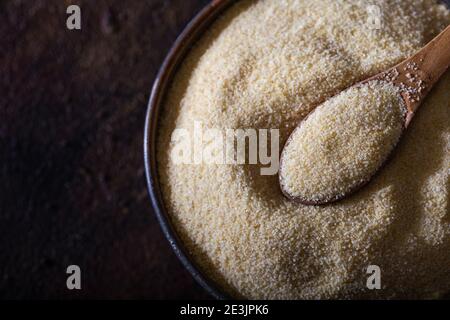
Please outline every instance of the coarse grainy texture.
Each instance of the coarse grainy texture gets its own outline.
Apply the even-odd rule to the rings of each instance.
[[[281,144],[312,108],[350,85],[388,68],[411,55],[429,41],[450,22],[450,14],[444,7],[431,0],[374,1],[379,7],[383,16],[382,30],[373,30],[367,23],[367,1],[303,0],[242,0],[232,7],[209,29],[186,59],[174,80],[166,101],[160,122],[157,151],[160,180],[166,206],[177,231],[194,259],[206,273],[236,297],[284,299],[312,298],[418,298],[434,296],[450,289],[450,215],[449,210],[450,124],[450,76],[448,72],[422,107],[402,139],[392,160],[368,186],[350,198],[326,207],[303,206],[288,200],[281,193],[277,176],[262,176],[257,165],[181,165],[171,162],[171,135],[175,128],[192,129],[195,120],[210,128],[280,128]],[[381,267],[383,290],[366,290],[367,267],[373,264]]]
[[[360,85],[354,86],[338,94],[315,109],[293,132],[283,150],[280,171],[280,184],[285,193],[290,197],[306,203],[323,203],[339,199],[368,181],[386,160],[397,143],[403,130],[407,110],[399,89],[389,82],[371,81]]]

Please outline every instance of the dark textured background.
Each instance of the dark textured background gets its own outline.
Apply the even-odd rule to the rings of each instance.
[[[149,92],[156,73],[165,55],[176,37],[186,24],[208,0],[72,0],[0,0],[0,298],[19,299],[74,298],[209,298],[181,266],[162,234],[149,205],[145,183],[142,151],[144,119]],[[82,31],[66,30],[66,9],[69,4],[79,4],[82,11]],[[82,291],[66,290],[66,266],[76,264],[82,268]]]
[[[146,298],[154,299],[209,298],[182,267],[166,242],[149,205],[145,182],[142,151],[144,119],[150,88],[161,62],[177,35],[208,0],[0,0],[0,299],[47,299],[98,298],[121,299]],[[77,3],[82,8],[82,31],[66,30],[66,6]],[[66,267],[75,263],[82,268],[82,291],[66,290]]]

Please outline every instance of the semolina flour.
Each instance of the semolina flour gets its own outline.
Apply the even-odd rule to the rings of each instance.
[[[280,183],[284,191],[291,197],[307,203],[322,203],[336,200],[341,198],[368,181],[387,159],[401,136],[406,118],[406,106],[398,88],[391,83],[377,80],[349,88],[319,106],[304,120],[299,125],[289,139],[283,150],[280,171]]]
[[[204,272],[235,297],[262,299],[364,298],[429,298],[450,291],[450,73],[446,74],[421,108],[403,137],[393,158],[368,186],[353,196],[338,203],[324,207],[304,206],[287,200],[281,193],[277,176],[262,176],[254,165],[203,165],[176,164],[169,158],[172,149],[171,134],[177,128],[191,129],[195,120],[211,128],[278,128],[283,143],[295,127],[314,107],[350,85],[388,68],[413,54],[450,23],[450,12],[434,0],[314,0],[242,0],[225,12],[202,37],[187,57],[178,72],[169,91],[159,122],[157,148],[158,168],[165,205],[176,229],[192,257]],[[381,270],[382,290],[368,290],[366,285],[368,265],[378,265]],[[368,4],[376,5],[381,15],[381,29],[374,28],[367,10]]]

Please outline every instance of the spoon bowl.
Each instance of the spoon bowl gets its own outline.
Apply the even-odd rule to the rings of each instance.
[[[282,192],[288,199],[307,205],[323,205],[341,200],[356,192],[369,183],[390,158],[402,135],[411,122],[417,110],[435,85],[450,65],[450,25],[422,49],[411,57],[391,68],[356,84],[338,94],[318,107],[301,122],[288,139],[283,149],[280,161],[279,181]],[[402,118],[397,119],[401,126],[401,131],[396,131],[398,138],[391,146],[393,140],[375,136],[376,147],[370,149],[372,141],[367,142],[363,140],[364,128],[352,130],[348,140],[354,140],[360,142],[352,148],[338,149],[342,137],[334,138],[341,132],[329,131],[333,138],[319,136],[323,133],[317,131],[317,136],[312,135],[305,128],[313,128],[312,122],[336,120],[338,116],[325,108],[341,108],[335,104],[343,96],[348,96],[348,92],[360,90],[373,83],[383,83],[391,85],[397,91],[391,93],[398,96],[405,111]],[[324,156],[311,165],[305,162],[301,153],[294,153],[297,142],[302,147],[303,140],[308,138],[318,146],[317,153]],[[371,102],[358,100],[359,106],[364,106],[365,114],[360,115],[362,119],[369,117],[372,108],[385,108],[391,111],[393,106],[379,104],[379,99],[372,96]],[[376,119],[385,119],[385,117],[372,117],[376,123],[368,123],[368,127],[373,127],[372,131],[368,132],[367,141],[371,137],[371,133],[385,130],[389,134],[389,126]],[[331,180],[329,175],[335,175],[336,181],[344,181],[348,184],[344,188],[340,186],[329,186],[325,183]],[[319,171],[324,168],[333,169],[333,162],[343,161],[344,169],[333,172]],[[352,122],[344,119],[338,119],[340,124],[343,128],[342,132],[351,130]],[[366,172],[354,174],[356,164],[362,164]],[[368,164],[366,155],[364,151],[378,162]],[[345,108],[350,115],[357,106]],[[315,156],[312,149],[305,154]],[[354,136],[359,136],[360,140],[355,140]],[[367,150],[362,149],[369,143]],[[376,154],[383,150],[384,154]],[[296,155],[300,159],[292,159]],[[323,148],[331,152],[326,153]],[[303,195],[300,189],[304,188]],[[390,103],[394,100],[387,99]]]

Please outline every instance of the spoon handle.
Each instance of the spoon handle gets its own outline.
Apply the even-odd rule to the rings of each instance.
[[[395,67],[398,74],[393,82],[402,89],[402,94],[405,100],[411,114],[414,113],[439,79],[448,68],[450,64],[450,26],[449,26],[422,49],[413,56]]]

